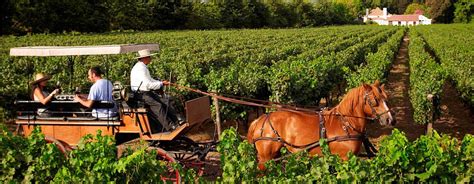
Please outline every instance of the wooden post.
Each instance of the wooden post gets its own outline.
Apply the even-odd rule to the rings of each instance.
[[[219,102],[217,98],[215,97],[213,97],[213,103],[215,108],[216,118],[215,124],[217,129],[218,140],[219,138],[220,140],[221,128],[221,123],[219,107]]]
[[[436,108],[433,102],[434,99],[433,99],[435,96],[431,94],[428,94],[427,96],[428,102],[429,100],[432,108],[432,109],[433,112],[431,112],[431,116],[428,123],[427,122],[426,129],[426,135],[432,135],[433,131],[433,123],[435,120],[435,116],[436,116],[435,114],[436,112],[434,108]]]
[[[433,126],[432,122],[428,122],[430,123],[427,123],[426,128],[426,135],[432,135],[433,131]]]

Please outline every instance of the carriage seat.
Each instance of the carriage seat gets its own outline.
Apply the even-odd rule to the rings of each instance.
[[[141,108],[145,106],[144,104],[140,99],[136,97],[136,93],[131,91],[130,88],[128,88],[118,87],[114,86],[119,89],[114,89],[113,94],[114,100],[120,102],[126,102],[122,104],[124,104],[131,108]],[[117,83],[114,85],[118,85]]]
[[[71,101],[52,101],[46,105],[44,105],[37,101],[19,100],[21,101],[15,101],[15,107],[19,116],[17,116],[17,119],[26,120],[36,119],[39,120],[65,120],[63,121],[70,120],[118,120],[120,117],[99,118],[93,117],[70,117],[73,113],[81,114],[85,113],[76,109],[82,109],[83,107],[79,102]],[[93,104],[92,108],[113,108],[115,105],[115,103],[110,101],[98,101]],[[48,117],[38,116],[37,113],[38,108],[45,108],[58,109],[58,111],[54,112]],[[64,109],[68,109],[69,110],[62,111],[60,111]],[[70,115],[64,115],[69,113]]]
[[[130,106],[129,104],[131,103],[121,103],[121,112],[126,113],[124,114],[137,113],[146,113],[147,111],[144,104],[142,103],[139,105],[134,105]]]
[[[45,105],[38,101],[24,100],[18,100],[14,102],[14,103],[18,111],[19,110],[25,110],[29,111],[36,110],[39,108],[55,107],[58,108],[84,108],[79,102],[73,101],[52,101],[49,103]],[[111,101],[98,101],[93,104],[92,108],[113,108],[115,104]]]
[[[92,117],[71,117],[61,116],[45,117],[34,115],[21,115],[16,117],[19,120],[43,120],[62,121],[117,121],[121,119],[117,116],[107,118],[107,117],[102,118]]]
[[[143,108],[145,107],[145,103],[134,95],[134,93],[130,93],[128,96],[128,100],[126,100],[126,104],[131,108]]]

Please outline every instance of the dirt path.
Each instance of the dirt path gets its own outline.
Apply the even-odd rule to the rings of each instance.
[[[442,113],[440,118],[433,124],[433,128],[439,132],[443,133],[448,134],[459,139],[463,138],[465,134],[474,134],[474,115],[471,110],[462,100],[454,85],[448,79],[443,86],[443,93],[441,97],[441,105]]]
[[[423,125],[416,124],[413,119],[413,111],[409,96],[410,83],[409,78],[410,74],[408,49],[409,39],[406,34],[402,43],[387,79],[386,89],[387,89],[389,97],[389,103],[391,107],[396,113],[397,124],[392,128],[388,127],[383,127],[375,123],[368,126],[367,131],[371,141],[377,145],[381,138],[390,134],[393,128],[397,128],[398,129],[404,132],[408,139],[412,141],[425,133],[426,127]],[[440,133],[448,134],[459,139],[463,138],[465,134],[474,134],[474,115],[469,107],[463,102],[455,88],[448,79],[443,86],[443,93],[441,96],[441,105],[442,113],[440,118],[433,124],[433,128]]]
[[[394,127],[383,127],[375,123],[369,125],[367,131],[371,141],[377,145],[381,138],[390,134],[393,128],[397,128],[405,133],[409,140],[414,140],[424,133],[425,128],[424,126],[415,124],[413,118],[413,111],[411,103],[410,104],[409,93],[410,84],[409,77],[410,71],[408,49],[409,39],[407,35],[404,36],[403,41],[387,78],[386,87],[389,97],[389,104],[394,111],[395,111],[397,123]]]

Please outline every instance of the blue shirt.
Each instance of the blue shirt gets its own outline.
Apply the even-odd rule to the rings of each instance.
[[[89,100],[98,101],[109,101],[113,102],[112,93],[113,87],[111,82],[105,79],[100,79],[93,84],[90,90],[88,97]],[[94,108],[92,111],[92,116],[96,117],[101,118],[113,117],[117,115],[117,109],[115,104],[113,108]]]

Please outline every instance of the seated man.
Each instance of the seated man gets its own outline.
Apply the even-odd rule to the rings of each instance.
[[[150,50],[142,50],[138,52],[139,57],[137,57],[138,61],[134,66],[131,71],[131,87],[132,91],[137,92],[137,98],[143,101],[148,107],[150,123],[160,122],[165,131],[171,131],[184,122],[184,118],[178,115],[172,105],[169,98],[168,99],[162,98],[164,97],[156,92],[164,85],[169,85],[169,81],[162,81],[153,79],[150,75],[147,65],[151,63],[151,56],[156,54],[150,54]],[[156,128],[156,125],[151,127]]]
[[[110,81],[101,77],[102,73],[101,69],[97,66],[96,66],[89,69],[88,74],[88,78],[93,84],[88,95],[87,99],[76,94],[74,97],[74,100],[89,108],[93,107],[94,101],[113,101],[112,94],[113,87]],[[92,116],[98,118],[106,118],[113,117],[117,116],[117,107],[115,106],[112,108],[94,108],[92,111]]]

